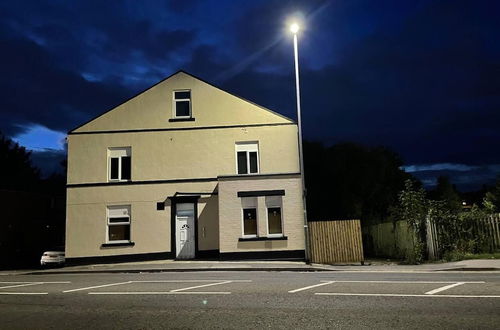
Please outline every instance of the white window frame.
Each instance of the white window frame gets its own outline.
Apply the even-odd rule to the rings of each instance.
[[[106,230],[106,243],[111,244],[130,243],[132,240],[131,216],[131,205],[111,205],[106,207],[106,217],[107,221]],[[129,240],[109,240],[109,227],[116,225],[129,225],[129,236],[130,236]],[[109,218],[116,218],[119,217],[128,217],[128,222],[115,222],[111,223]],[[123,215],[117,216],[110,216],[110,210],[121,210],[125,211]]]
[[[284,237],[284,219],[283,204],[283,200],[282,196],[266,196],[266,202],[265,200],[266,208],[266,233],[267,237]],[[269,231],[269,208],[280,208],[281,220],[281,233],[275,234],[270,234]],[[279,202],[275,202],[277,201],[279,197]]]
[[[172,113],[173,111],[172,118],[186,119],[191,118],[192,118],[192,91],[189,89],[182,89],[180,90],[174,90],[172,93]],[[176,109],[176,105],[177,101],[189,101],[189,115],[187,116],[177,116]],[[186,99],[176,99],[175,97],[175,93],[178,92],[190,92],[190,98]]]
[[[259,220],[258,211],[258,201],[256,197],[242,197],[241,200],[241,230],[242,238],[254,238],[258,237],[259,231],[259,223],[258,218]],[[256,219],[256,234],[248,235],[245,234],[244,225],[245,220],[244,219],[244,210],[246,209],[255,209]]]
[[[259,145],[258,141],[249,141],[245,142],[236,142],[235,145],[235,154],[236,174],[239,175],[252,175],[259,174],[260,172],[260,160]],[[247,170],[248,173],[240,174],[238,172],[238,152],[246,152]],[[257,172],[251,173],[250,172],[250,158],[249,153],[251,152],[256,152],[257,154]]]
[[[131,161],[130,167],[132,167],[132,162],[131,147],[108,147],[107,158],[108,158],[107,163],[108,182],[122,182],[131,181],[132,177],[132,168],[130,170],[130,179],[122,179],[122,157],[130,157]],[[118,179],[111,178],[111,158],[119,158],[118,165]]]

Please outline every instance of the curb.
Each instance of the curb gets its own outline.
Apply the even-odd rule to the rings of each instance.
[[[171,269],[138,269],[100,270],[92,270],[70,271],[38,271],[26,273],[22,275],[43,275],[66,274],[90,274],[97,273],[95,274],[114,273],[150,273],[173,272],[197,272],[220,271],[234,272],[251,271],[285,272],[316,272],[333,271],[328,269],[316,268],[281,268],[278,267],[274,268],[193,268]]]
[[[488,267],[463,267],[459,268],[454,268],[440,269],[434,271],[500,271],[500,268]]]

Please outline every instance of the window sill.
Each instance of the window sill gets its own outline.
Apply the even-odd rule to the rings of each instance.
[[[279,240],[288,240],[288,237],[284,236],[281,236],[277,237],[257,237],[243,238],[239,238],[238,241],[262,241]]]
[[[135,244],[135,242],[122,242],[120,243],[104,243],[100,246],[103,248],[112,247],[119,247],[134,246]]]
[[[193,117],[188,117],[186,118],[173,118],[169,119],[169,122],[174,122],[191,121],[195,121],[195,118]]]

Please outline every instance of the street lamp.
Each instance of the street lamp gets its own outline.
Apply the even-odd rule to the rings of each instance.
[[[298,52],[298,47],[297,34],[300,29],[298,23],[292,23],[290,26],[290,31],[293,33],[294,47],[295,71],[296,89],[297,115],[298,119],[298,134],[300,169],[302,185],[303,210],[304,218],[305,249],[305,259],[308,264],[310,261],[309,230],[308,229],[307,215],[306,200],[306,191],[304,170],[302,138],[301,119],[300,92],[299,75]]]

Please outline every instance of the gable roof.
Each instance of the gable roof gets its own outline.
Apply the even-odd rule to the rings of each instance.
[[[211,87],[216,89],[221,92],[225,93],[232,97],[236,98],[258,109],[264,110],[266,112],[274,116],[281,118],[281,120],[287,122],[291,124],[296,124],[295,121],[285,116],[267,108],[257,104],[244,98],[229,92],[215,85],[187,72],[183,70],[178,70],[178,71],[168,76],[142,91],[127,99],[119,104],[87,121],[84,123],[70,130],[68,134],[76,133],[76,131],[98,120],[102,117],[106,115],[123,106],[129,102],[143,95],[165,82],[180,74],[183,74],[187,76],[195,79]]]

